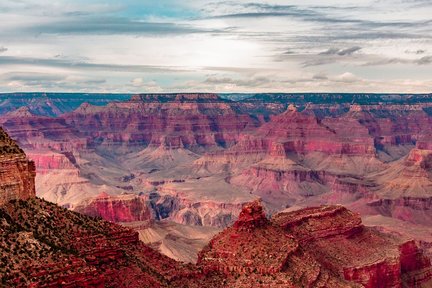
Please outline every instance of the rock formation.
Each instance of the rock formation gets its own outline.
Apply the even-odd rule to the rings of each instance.
[[[412,240],[405,240],[364,227],[358,215],[341,206],[326,206],[276,214],[270,221],[265,218],[260,202],[254,202],[244,206],[236,223],[213,238],[208,246],[200,253],[198,263],[207,269],[219,271],[225,274],[228,279],[240,287],[246,283],[256,283],[265,286],[279,285],[283,284],[287,287],[425,287],[432,284],[432,270],[430,261]]]
[[[15,141],[11,139],[7,133],[0,127],[0,205],[2,205],[13,199],[20,199],[25,200],[30,198],[34,198],[36,194],[35,189],[35,174],[36,172],[34,163],[27,158],[23,150],[19,147]]]
[[[92,198],[87,201],[82,202],[73,210],[94,217],[100,217],[106,220],[114,222],[123,222],[146,221],[157,218],[152,214],[156,212],[151,208],[150,203],[147,198],[131,194],[126,194],[114,196],[111,196],[106,193],[101,193],[96,198]]]
[[[196,149],[203,147],[231,146],[237,138],[240,131],[257,126],[260,122],[246,114],[237,114],[230,105],[228,101],[224,100],[213,94],[168,94],[155,97],[151,95],[134,96],[129,102],[111,103],[104,107],[100,107],[83,104],[76,110],[63,116],[66,122],[79,130],[92,139],[93,145],[119,145],[123,144],[131,146],[135,145],[144,146],[151,145],[156,146],[163,145],[175,148],[185,147],[191,149]]]

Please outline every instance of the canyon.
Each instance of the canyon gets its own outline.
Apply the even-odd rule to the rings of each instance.
[[[432,283],[432,268],[430,258],[414,239],[364,226],[360,215],[340,205],[329,205],[305,208],[292,211],[286,210],[276,213],[269,219],[261,200],[255,200],[242,205],[237,219],[233,224],[219,232],[214,231],[208,242],[197,254],[196,265],[178,262],[158,252],[142,242],[140,238],[152,238],[153,233],[138,225],[141,221],[118,225],[111,221],[120,221],[152,219],[150,207],[143,209],[146,202],[136,196],[121,197],[102,194],[83,207],[83,212],[92,216],[84,215],[36,197],[34,181],[35,175],[34,165],[17,144],[6,132],[0,131],[1,157],[9,162],[2,171],[2,184],[11,186],[10,190],[0,189],[0,258],[0,280],[3,287],[235,287],[351,287],[429,287]],[[115,216],[110,222],[101,218]],[[20,185],[11,185],[21,178]],[[173,233],[165,240],[176,238]],[[167,231],[166,227],[160,226],[160,231]],[[211,232],[202,230],[203,235]]]
[[[306,207],[325,205],[342,205],[361,215],[365,223],[379,230],[399,234],[414,240],[429,255],[432,237],[415,229],[430,229],[431,210],[432,98],[430,94],[408,95],[373,94],[255,94],[245,96],[234,94],[174,93],[170,94],[108,95],[18,95],[14,101],[1,101],[0,124],[33,160],[37,173],[35,183],[38,196],[74,211],[116,222],[132,227],[150,244],[178,260],[197,262],[197,253],[208,241],[201,229],[208,227],[208,236],[234,224],[244,205],[259,198],[269,215],[275,215],[281,211],[293,212]],[[193,242],[194,249],[178,251],[175,246],[186,247],[195,236],[203,241]],[[191,231],[189,240],[180,232]],[[162,236],[153,237],[154,230]]]

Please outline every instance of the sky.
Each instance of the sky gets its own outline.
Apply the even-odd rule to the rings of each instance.
[[[285,1],[151,0],[100,1],[96,0],[0,0],[0,92],[125,92],[129,93],[162,92],[351,92],[432,93],[432,0],[301,0]]]

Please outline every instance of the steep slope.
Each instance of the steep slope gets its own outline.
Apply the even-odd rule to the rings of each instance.
[[[430,225],[432,218],[432,196],[431,192],[432,184],[432,150],[418,149],[412,149],[408,155],[400,160],[392,163],[388,169],[378,173],[375,177],[378,184],[376,191],[377,199],[370,201],[364,209],[365,214],[380,214],[384,216],[389,216],[416,224]],[[421,143],[418,147],[422,147]]]
[[[222,229],[216,227],[187,225],[180,224],[170,221],[153,221],[120,223],[122,225],[133,229],[139,233],[139,239],[150,247],[171,258],[177,261],[188,263],[196,263],[197,261],[198,254],[209,242],[213,236],[222,230]]]
[[[25,201],[21,200],[9,202],[0,209],[1,222],[0,227],[0,250],[3,260],[0,268],[1,284],[7,287],[25,286],[48,287],[113,287],[180,287],[184,285],[188,287],[201,286],[199,278],[204,276],[201,271],[191,266],[185,266],[152,250],[139,241],[137,232],[108,222],[92,218],[73,212],[36,198]],[[207,280],[210,284],[213,281],[210,276]],[[221,281],[217,280],[216,285]]]

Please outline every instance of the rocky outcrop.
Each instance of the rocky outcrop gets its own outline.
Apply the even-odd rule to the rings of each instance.
[[[418,247],[414,241],[400,239],[363,226],[359,216],[341,206],[327,206],[303,209],[292,212],[283,212],[276,215],[270,221],[265,218],[260,202],[254,202],[244,206],[238,221],[231,227],[218,234],[199,255],[198,263],[208,269],[222,272],[234,283],[242,283],[246,277],[249,284],[256,282],[269,286],[282,283],[288,287],[427,287],[431,283],[432,273],[430,261]],[[265,275],[272,275],[271,281]],[[265,255],[264,259],[257,255]]]
[[[52,170],[56,170],[60,169],[65,170],[74,170],[79,168],[76,161],[75,156],[71,153],[66,152],[62,153],[57,153],[47,150],[43,151],[34,152],[32,151],[27,153],[28,157],[34,162],[38,173],[46,173]]]
[[[342,276],[347,280],[359,283],[366,287],[401,287],[406,284],[410,287],[425,285],[426,288],[432,276],[430,260],[421,252],[416,244],[411,240],[400,239],[363,226],[359,215],[352,212],[341,206],[326,206],[328,207],[308,208],[294,212],[280,213],[273,217],[273,221],[280,225],[289,233],[299,240],[303,248],[314,253],[321,262],[326,263],[327,268]]]
[[[245,229],[250,230],[255,228],[264,227],[268,225],[269,221],[266,217],[264,210],[261,203],[257,199],[256,201],[246,204],[243,208],[237,220],[234,224],[234,228],[241,230]]]
[[[207,269],[219,271],[225,274],[232,286],[246,287],[246,285],[260,285],[269,287],[277,285],[284,285],[284,287],[356,287],[354,283],[351,284],[333,275],[300,246],[299,242],[291,235],[287,233],[279,226],[271,222],[265,217],[261,204],[257,201],[244,206],[238,221],[232,227],[225,230],[213,238],[209,244],[199,255],[197,264],[202,265]]]
[[[35,176],[36,174],[34,162],[29,161],[22,149],[9,136],[1,127],[0,129],[0,206],[11,200],[18,199],[22,199],[24,200],[35,197]]]
[[[338,235],[344,235],[349,237],[357,233],[363,229],[360,215],[354,213],[341,206],[325,206],[317,208],[306,208],[295,212],[287,213],[282,212],[275,215],[272,219],[274,222],[292,234],[301,242],[306,242],[316,240],[316,239],[327,238]]]
[[[111,196],[106,193],[102,193],[94,198],[82,202],[75,207],[73,210],[94,217],[101,217],[102,219],[114,222],[122,222],[147,221],[156,218],[155,212],[152,208],[148,199],[149,198],[132,194],[127,194]]]

